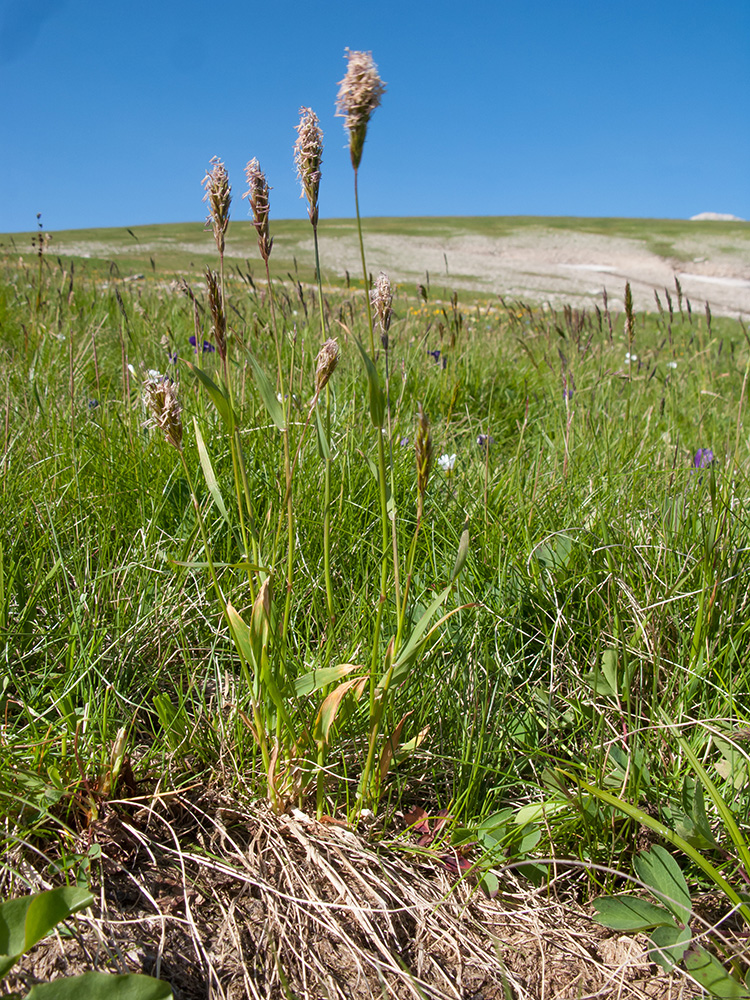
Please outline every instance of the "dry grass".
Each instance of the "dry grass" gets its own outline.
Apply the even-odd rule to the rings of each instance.
[[[87,834],[103,847],[96,912],[78,920],[73,939],[52,938],[35,949],[6,988],[95,968],[117,971],[145,971],[170,981],[176,1000],[255,998],[346,1000],[353,997],[471,1000],[608,997],[690,997],[698,994],[688,982],[656,974],[644,953],[644,938],[617,937],[597,926],[575,902],[570,876],[540,890],[531,890],[508,871],[499,897],[489,901],[469,879],[458,881],[437,858],[391,846],[373,846],[357,834],[334,823],[319,823],[300,812],[276,817],[262,808],[243,809],[215,794],[165,796],[146,803],[113,803]]]

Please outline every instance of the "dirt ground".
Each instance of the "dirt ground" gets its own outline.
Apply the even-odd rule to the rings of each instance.
[[[588,308],[601,303],[604,288],[612,309],[622,310],[625,282],[630,281],[636,310],[656,310],[656,292],[666,309],[666,289],[675,301],[677,280],[692,309],[702,312],[708,302],[713,314],[750,319],[750,222],[728,233],[705,222],[686,227],[659,244],[659,222],[651,233],[647,221],[638,226],[639,236],[621,236],[589,231],[582,225],[553,226],[541,218],[538,224],[507,225],[502,235],[483,235],[470,220],[450,219],[443,226],[435,219],[420,227],[420,220],[405,220],[398,236],[385,230],[376,220],[367,221],[365,238],[368,268],[374,274],[383,269],[395,283],[428,283],[440,290],[471,290],[532,303]],[[108,244],[95,236],[79,237],[74,233],[54,234],[53,253],[127,262],[128,258],[168,255],[199,268],[216,254],[212,239],[198,228],[188,238],[183,227],[163,227],[158,236],[142,234],[140,240]],[[344,279],[348,271],[356,281],[361,267],[358,239],[352,223],[321,228],[320,243],[323,277]],[[307,230],[282,229],[276,236],[273,259],[281,274],[298,264],[314,269],[313,241]],[[231,230],[225,255],[228,260],[257,260],[254,238],[248,228]],[[411,221],[416,234],[408,233]]]
[[[427,270],[434,285],[477,290],[532,302],[547,302],[558,307],[567,303],[579,308],[601,304],[602,290],[606,288],[612,308],[622,309],[625,281],[630,282],[636,309],[653,311],[656,307],[655,291],[666,308],[664,289],[676,298],[675,277],[694,310],[703,311],[707,301],[714,314],[750,318],[750,242],[728,246],[726,236],[707,234],[705,225],[693,236],[686,236],[674,241],[675,257],[662,257],[648,248],[645,241],[577,231],[533,227],[498,237],[484,237],[468,232],[441,238],[374,234],[367,235],[368,264],[373,273],[383,269],[396,281],[424,282]],[[321,240],[322,260],[341,274],[358,256],[354,237],[340,236]]]
[[[577,900],[589,892],[585,872],[575,863],[556,862],[551,881],[536,890],[511,867],[498,867],[499,892],[488,899],[470,871],[461,878],[449,847],[417,850],[413,834],[397,829],[385,840],[359,834],[331,821],[321,823],[298,811],[275,817],[260,805],[245,810],[214,792],[192,793],[110,803],[82,838],[101,847],[102,859],[92,881],[97,903],[74,920],[65,935],[55,935],[38,945],[0,986],[0,995],[27,990],[32,983],[87,971],[144,972],[170,982],[175,1000],[359,1000],[556,1000],[596,998],[655,1000],[689,1000],[702,994],[684,974],[667,975],[649,960],[646,938],[607,931],[592,920],[592,908]],[[47,888],[38,863],[41,854],[20,851],[11,863],[34,888]]]

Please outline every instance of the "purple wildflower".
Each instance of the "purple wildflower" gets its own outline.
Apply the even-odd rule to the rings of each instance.
[[[714,460],[714,456],[713,451],[709,448],[699,448],[694,457],[693,464],[696,469],[706,468],[712,464]]]
[[[477,444],[481,449],[488,450],[496,442],[493,436],[480,433],[477,438]]]
[[[440,349],[437,349],[433,351],[428,351],[428,354],[433,357],[436,364],[441,364],[441,353]],[[445,369],[447,365],[447,360],[444,356],[442,359],[442,368]]]
[[[405,437],[407,436],[401,438],[399,443],[401,447],[405,447],[409,445],[409,437]]]
[[[213,353],[216,349],[213,343],[203,340],[202,353]],[[196,337],[192,334],[189,338],[189,342],[194,349],[194,353],[198,353]]]

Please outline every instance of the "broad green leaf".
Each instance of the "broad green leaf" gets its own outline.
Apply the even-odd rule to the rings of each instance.
[[[485,872],[479,882],[479,886],[490,899],[494,898],[498,894],[500,886],[498,878],[494,871],[489,871]]]
[[[328,685],[335,682],[358,668],[356,664],[341,664],[334,667],[319,668],[308,672],[297,678],[294,684],[295,694],[300,698],[315,692]]]
[[[396,682],[405,675],[417,656],[426,631],[433,616],[446,600],[451,590],[451,584],[434,598],[432,602],[416,624],[408,640],[400,652],[395,662],[391,682]],[[384,682],[384,677],[377,686],[382,687]]]
[[[513,856],[523,856],[527,854],[535,848],[541,839],[542,831],[538,827],[530,826],[525,828],[522,835],[518,841],[513,843],[512,848],[512,852]]]
[[[201,466],[207,486],[214,502],[225,522],[230,526],[229,517],[218,484],[207,449],[200,431],[197,419],[194,416],[193,421],[197,447]]]
[[[705,850],[715,849],[717,845],[706,814],[702,784],[690,775],[686,775],[682,790],[682,812],[675,810],[676,814],[674,826],[676,832],[687,841],[697,848]]]
[[[750,926],[750,905],[734,888],[721,873],[706,857],[673,831],[641,809],[601,788],[592,785],[562,768],[556,768],[557,779],[560,790],[565,790],[567,781],[577,787],[581,793],[578,798],[578,807],[585,810],[587,802],[591,802],[593,798],[623,812],[637,822],[657,833],[661,838],[679,849],[706,874],[737,908],[746,923]],[[543,776],[549,784],[554,784],[550,776],[552,772],[545,769]]]
[[[354,678],[343,682],[339,685],[324,699],[316,719],[315,730],[315,739],[319,742],[325,743],[328,739],[330,729],[335,719],[342,701],[347,694],[351,693],[357,702],[361,696],[367,681],[366,678]]]
[[[264,405],[269,416],[278,429],[284,431],[286,423],[284,408],[277,396],[276,389],[255,358],[248,351],[248,356],[255,375],[255,381],[261,396]]]
[[[90,972],[79,976],[57,979],[51,982],[34,985],[25,1000],[170,1000],[174,996],[168,983],[140,974],[117,975],[98,972]]]
[[[251,623],[247,624],[231,604],[227,604],[227,617],[240,654],[259,676],[262,669],[262,658],[268,641],[270,630],[270,612],[271,606],[270,581],[268,577],[263,583],[256,597],[251,614]]]
[[[594,901],[595,910],[594,921],[613,930],[624,931],[643,931],[664,924],[674,925],[672,916],[666,909],[641,898],[629,896],[608,896],[600,897]]]
[[[563,569],[567,566],[571,556],[574,540],[565,534],[559,533],[540,543],[533,550],[532,554],[543,568],[553,572]]]
[[[531,803],[518,809],[515,815],[515,824],[521,826],[553,816],[560,812],[567,810],[569,807],[567,802],[548,801],[539,803]]]
[[[697,981],[702,986],[714,996],[731,1000],[747,1000],[750,996],[750,989],[729,975],[717,958],[708,952],[702,946],[696,944],[687,951],[683,958],[684,966]]]
[[[377,465],[374,462],[368,455],[363,455],[364,458],[376,482],[378,481],[379,477],[379,473]]]
[[[371,419],[375,427],[379,428],[383,427],[385,412],[385,395],[382,388],[376,366],[370,357],[359,339],[355,337],[355,341],[360,352],[366,369],[368,381]]]
[[[58,923],[66,919],[77,911],[93,903],[95,897],[86,889],[65,886],[6,901],[0,905],[0,976],[4,975],[21,956],[51,932]]]
[[[689,927],[678,928],[673,925],[661,925],[654,930],[650,937],[649,958],[668,972],[680,963],[692,939],[692,933]]]
[[[513,821],[514,815],[514,811],[510,806],[486,817],[478,826],[477,830],[478,834],[489,833],[493,833],[496,835],[504,835],[507,825]]]
[[[396,755],[396,759],[399,763],[411,754],[414,750],[418,748],[424,740],[429,732],[431,726],[427,725],[414,737],[401,745]]]
[[[634,865],[637,875],[653,892],[657,899],[671,911],[680,923],[686,924],[690,921],[692,914],[691,898],[687,884],[680,868],[669,852],[659,845],[654,845],[649,851],[643,852],[635,858]]]
[[[203,385],[222,420],[228,433],[233,433],[236,425],[235,416],[228,397],[225,391],[213,381],[205,371],[183,358],[182,362]]]
[[[271,582],[269,577],[263,582],[257,595],[252,609],[250,627],[251,639],[258,658],[261,652],[267,646],[271,628],[271,615],[272,605]]]
[[[586,674],[584,679],[594,691],[595,695],[603,697],[610,697],[617,696],[618,692],[617,667],[617,653],[615,649],[607,648],[602,654],[600,669],[594,669]]]
[[[723,757],[713,765],[722,778],[731,783],[735,790],[739,790],[747,785],[748,763],[742,752],[732,742],[714,736],[714,742]]]
[[[463,568],[467,558],[469,550],[469,522],[467,518],[464,524],[460,540],[456,559],[452,573],[450,577],[450,582],[455,581]]]
[[[231,604],[227,604],[227,614],[234,638],[237,644],[238,650],[245,661],[256,672],[259,668],[259,663],[256,657],[256,652],[253,645],[250,628]]]

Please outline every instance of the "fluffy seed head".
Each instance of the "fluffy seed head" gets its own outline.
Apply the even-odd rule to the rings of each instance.
[[[182,450],[182,433],[181,408],[177,395],[175,383],[167,376],[155,371],[149,373],[149,378],[145,380],[143,400],[151,414],[149,425],[160,428],[167,442],[180,451]]]
[[[372,305],[376,313],[382,332],[383,345],[387,348],[388,333],[392,316],[392,305],[393,295],[390,280],[387,275],[381,271],[370,294]]]
[[[349,142],[352,164],[355,170],[359,167],[371,115],[380,104],[386,88],[378,73],[370,52],[353,51],[346,49],[346,57],[348,61],[347,71],[339,86],[336,105],[336,115],[345,119],[344,125],[349,134]]]
[[[249,190],[242,197],[249,199],[254,224],[257,234],[259,249],[263,260],[267,263],[272,249],[273,239],[270,235],[269,222],[269,213],[270,209],[269,198],[269,187],[265,175],[261,170],[257,157],[248,162],[245,171]]]
[[[338,343],[335,339],[327,339],[323,345],[316,359],[315,386],[315,393],[317,397],[328,382],[339,361],[340,353],[340,349]]]
[[[225,237],[229,221],[229,211],[231,200],[231,188],[224,163],[217,157],[213,157],[210,162],[212,166],[202,181],[205,192],[203,200],[208,202],[209,208],[209,214],[206,220],[206,226],[212,228],[219,254],[223,256],[225,244]]]
[[[301,197],[305,197],[309,203],[308,213],[311,223],[316,227],[318,219],[318,201],[323,148],[323,135],[317,115],[311,108],[301,107],[300,112],[300,121],[296,128],[298,135],[294,148],[294,157],[298,177],[301,183]]]

